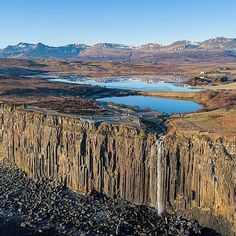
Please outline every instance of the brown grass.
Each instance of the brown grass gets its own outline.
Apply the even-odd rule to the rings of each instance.
[[[95,77],[98,76],[110,76],[133,75],[164,75],[181,76],[189,78],[199,76],[203,70],[208,77],[221,77],[225,75],[229,77],[236,78],[236,63],[231,62],[227,62],[227,69],[224,68],[226,67],[225,63],[217,62],[198,62],[197,64],[193,62],[189,62],[181,63],[177,60],[171,63],[146,63],[124,62],[108,62],[104,61],[94,62],[65,61],[55,60],[36,60],[4,59],[0,59],[0,67],[5,68],[22,68],[35,71],[35,70],[39,70],[52,73],[82,75],[86,75]]]
[[[177,116],[170,119],[169,128],[171,130],[195,131],[212,133],[224,135],[231,135],[235,136],[236,134],[236,109],[232,109],[228,110],[224,109],[219,109],[219,110],[207,112],[197,113],[190,114],[182,116]]]
[[[104,109],[93,100],[89,100],[85,98],[94,97],[92,98],[107,96],[118,96],[121,92],[116,89],[108,89],[96,86],[94,87],[83,85],[70,84],[64,83],[50,82],[46,80],[38,79],[34,78],[12,77],[0,76],[0,101],[13,105],[17,106],[24,105],[28,105],[57,111],[63,113],[79,114],[87,115],[102,114],[107,113]],[[126,94],[126,91],[122,90],[122,93]],[[128,94],[131,92],[127,92],[127,96]]]

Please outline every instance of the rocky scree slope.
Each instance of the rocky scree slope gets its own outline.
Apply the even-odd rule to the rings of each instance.
[[[189,221],[181,217],[173,215],[164,215],[161,218],[154,209],[144,206],[137,206],[124,200],[118,199],[113,199],[95,191],[92,191],[86,196],[70,191],[62,185],[46,179],[33,180],[28,177],[15,166],[7,162],[0,163],[0,235],[16,235],[20,236],[33,235],[148,235],[210,235],[214,236],[219,235],[211,229],[203,228],[195,221]]]

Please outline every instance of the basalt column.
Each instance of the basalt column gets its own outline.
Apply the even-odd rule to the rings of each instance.
[[[77,118],[66,116],[45,115],[37,112],[29,112],[22,109],[10,107],[3,105],[0,110],[1,142],[1,146],[5,147],[8,158],[29,175],[34,178],[46,177],[63,183],[68,187],[79,192],[86,193],[94,189],[109,195],[116,196],[126,199],[139,204],[144,203],[148,203],[148,184],[145,164],[151,148],[155,142],[155,135],[149,133],[144,130],[139,130],[133,127],[127,125],[106,123],[94,124],[82,121]]]
[[[236,232],[236,153],[236,136],[225,136],[223,137],[219,134],[211,134],[195,132],[179,132],[170,132],[165,136],[164,143],[164,157],[166,165],[165,170],[165,200],[166,204],[176,211],[198,220],[203,225],[209,226],[226,235],[232,235],[232,231]]]

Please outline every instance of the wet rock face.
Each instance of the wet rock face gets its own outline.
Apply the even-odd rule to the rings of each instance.
[[[161,212],[165,209],[173,209],[180,212],[181,210],[189,216],[199,220],[206,219],[204,223],[213,227],[220,224],[220,229],[230,234],[230,230],[226,226],[236,229],[235,222],[236,193],[235,162],[236,142],[235,138],[208,137],[201,134],[187,133],[168,133],[163,141],[159,140],[152,134],[124,125],[118,125],[106,123],[95,125],[71,117],[46,115],[34,112],[28,112],[2,105],[0,109],[0,156],[5,156],[29,175],[35,179],[46,178],[57,181],[71,189],[83,193],[88,193],[93,189],[111,196],[116,196],[138,204],[147,204],[156,208]],[[218,217],[222,217],[222,224],[218,221]]]

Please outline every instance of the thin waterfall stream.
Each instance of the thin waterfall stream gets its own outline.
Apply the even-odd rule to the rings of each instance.
[[[150,202],[152,206],[156,209],[159,215],[161,215],[165,209],[165,205],[163,200],[164,192],[163,194],[164,189],[163,182],[164,184],[163,178],[164,174],[163,157],[163,137],[159,137],[152,146],[150,155],[148,160],[149,172],[150,173],[149,178],[149,190]]]
[[[157,206],[158,214],[161,215],[164,209],[163,202],[163,197],[162,199],[163,193],[162,194],[163,189],[162,182],[163,184],[162,177],[162,159],[163,141],[161,140],[160,139],[157,145]]]

